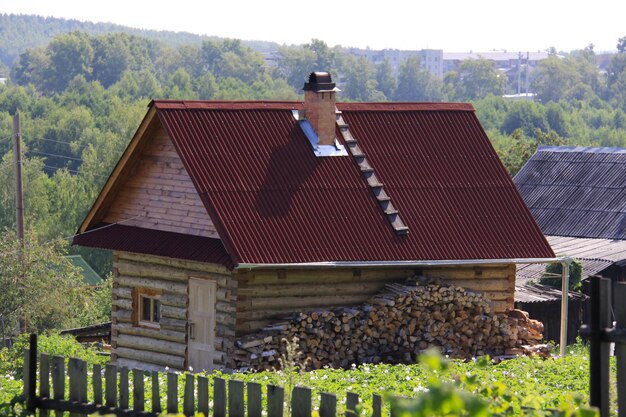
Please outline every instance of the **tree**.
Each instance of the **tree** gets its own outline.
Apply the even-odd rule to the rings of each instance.
[[[347,57],[344,74],[344,83],[342,86],[343,92],[342,96],[349,100],[362,101],[380,101],[384,100],[384,96],[377,89],[377,83],[375,77],[375,70],[372,64],[368,61],[366,57],[362,56],[357,58]]]
[[[618,39],[617,48],[618,52],[621,53],[626,53],[626,36],[625,36]]]
[[[376,78],[378,85],[378,89],[384,94],[387,99],[391,99],[395,96],[397,85],[397,81],[390,64],[387,58],[381,63],[377,65],[376,72]]]
[[[464,60],[460,66],[457,73],[447,74],[445,81],[448,85],[448,89],[455,99],[466,101],[477,100],[485,97],[490,94],[501,96],[505,92],[507,84],[507,78],[497,70],[493,62],[481,57],[480,58]]]
[[[46,73],[46,86],[49,90],[57,92],[64,90],[75,76],[82,75],[87,78],[91,75],[94,56],[94,51],[89,36],[82,32],[74,32],[67,34],[58,36],[51,42],[46,49],[46,53],[50,60],[50,64]]]
[[[400,101],[440,101],[442,97],[442,84],[432,76],[428,71],[421,68],[420,62],[417,57],[411,57],[401,63],[398,79],[398,86],[396,91],[395,100]]]
[[[44,89],[45,71],[49,66],[50,60],[43,47],[28,49],[20,54],[10,71],[10,78],[15,83],[24,86],[29,84],[33,84],[40,90]]]
[[[39,332],[49,329],[58,329],[72,327],[79,324],[76,318],[85,309],[87,293],[82,290],[82,278],[77,268],[65,257],[64,240],[48,243],[40,243],[32,233],[27,235],[23,251],[13,232],[6,231],[0,235],[0,306],[0,314],[4,319],[7,328],[14,328],[21,319],[26,330]]]
[[[552,101],[556,102],[567,97],[571,89],[576,86],[578,79],[575,69],[565,60],[555,56],[551,56],[546,59],[540,61],[536,69],[532,87],[541,102],[546,103]]]

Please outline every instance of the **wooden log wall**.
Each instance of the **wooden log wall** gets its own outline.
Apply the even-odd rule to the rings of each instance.
[[[421,269],[377,269],[287,270],[258,270],[238,274],[237,327],[238,335],[250,333],[260,329],[291,313],[304,311],[325,310],[337,307],[359,306],[384,288],[385,284],[399,281],[417,274],[429,277],[441,278],[446,282],[471,290],[484,293],[493,302],[494,312],[502,312],[513,307],[515,276],[516,268],[514,264],[463,267],[459,266]]]
[[[386,283],[394,282],[414,275],[416,271],[409,269],[364,269],[337,269],[323,270],[257,270],[238,274],[237,323],[237,335],[246,334],[260,329],[291,313],[304,311],[325,310],[337,307],[355,306],[363,303],[383,289]]]
[[[178,260],[168,258],[122,252],[114,252],[113,261],[114,283],[112,293],[112,360],[120,366],[139,367],[146,369],[161,369],[167,366],[174,369],[186,369],[188,285],[189,277],[210,279],[217,283],[216,326],[214,365],[219,368],[229,367],[234,344],[235,330],[235,302],[237,290],[236,283],[229,270],[220,265]],[[162,316],[157,329],[137,326],[133,322],[133,290],[137,288],[160,291],[161,312]]]
[[[501,313],[514,307],[514,300],[516,264],[503,264],[501,265],[461,266],[451,267],[426,268],[422,270],[422,275],[427,277],[440,278],[446,282],[466,289],[484,293],[493,303],[494,312]]]
[[[214,226],[207,213],[205,208],[166,131],[162,126],[158,126],[147,144],[124,185],[120,190],[104,219],[105,222],[112,223],[123,221],[125,225],[209,237],[219,238]]]

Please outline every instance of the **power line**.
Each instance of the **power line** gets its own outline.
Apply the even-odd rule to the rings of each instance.
[[[48,139],[44,138],[40,138],[38,139],[29,139],[32,141],[44,141],[56,143],[65,144],[71,146],[77,146],[80,148],[85,148],[89,146],[85,144],[75,144],[71,142],[67,142],[63,141]]]
[[[138,215],[113,223],[107,224],[103,226],[94,229],[64,237],[56,238],[46,242],[33,245],[28,245],[29,249],[31,249],[48,245],[57,242],[71,239],[79,235],[83,235],[98,231],[103,229],[124,223],[141,217],[145,217],[145,215]],[[20,251],[19,249],[14,251],[1,252],[0,256],[8,255],[17,253]]]
[[[66,156],[57,154],[53,154],[44,152],[34,151],[29,151],[26,153],[28,153],[47,156],[54,157],[64,158],[69,160],[82,161],[80,162],[84,161],[80,158]]]
[[[66,170],[71,173],[76,174],[80,174],[80,171],[71,169],[64,167],[56,167],[48,165],[43,165],[43,168],[48,170],[51,171],[57,171],[62,169]],[[95,174],[91,174],[97,177],[105,178],[109,178],[109,177],[105,175]]]

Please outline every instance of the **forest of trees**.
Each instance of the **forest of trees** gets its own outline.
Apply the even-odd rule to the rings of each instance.
[[[562,57],[554,55],[542,61],[531,75],[531,90],[537,94],[538,101],[508,101],[501,96],[514,90],[492,62],[482,59],[465,61],[456,72],[450,72],[440,79],[423,70],[418,59],[411,58],[403,62],[396,75],[388,61],[375,66],[364,58],[348,55],[342,47],[331,47],[316,39],[305,45],[277,47],[276,59],[269,65],[263,55],[248,44],[235,39],[189,38],[144,36],[138,32],[123,32],[116,26],[100,32],[74,31],[76,23],[69,22],[65,27],[55,19],[56,33],[45,42],[45,19],[25,16],[0,15],[0,20],[7,28],[0,40],[1,60],[14,54],[14,60],[0,67],[0,76],[9,78],[0,88],[0,227],[5,247],[14,228],[13,154],[11,146],[12,116],[18,111],[22,116],[23,160],[26,222],[31,248],[58,242],[73,235],[136,129],[152,98],[231,100],[253,99],[278,100],[300,100],[302,84],[312,70],[330,70],[342,91],[338,100],[351,101],[470,101],[509,172],[514,175],[540,144],[626,147],[626,38],[617,40],[619,53],[612,56],[606,75],[598,72],[595,53],[591,45]],[[100,251],[72,247],[66,250],[83,255],[103,277],[110,271],[110,256]],[[11,38],[28,30],[33,34],[20,50],[12,50]]]

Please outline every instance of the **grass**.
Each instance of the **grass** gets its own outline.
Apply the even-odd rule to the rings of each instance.
[[[434,401],[444,408],[471,399],[471,404],[484,412],[475,415],[542,415],[543,411],[531,411],[536,410],[561,409],[568,415],[586,410],[577,408],[588,402],[589,365],[587,348],[580,344],[568,347],[568,355],[563,358],[546,359],[521,357],[496,364],[484,358],[466,362],[455,360],[448,361],[432,354],[424,355],[419,364],[405,365],[369,365],[353,366],[347,370],[325,369],[309,372],[301,372],[298,367],[287,367],[288,371],[225,374],[218,372],[211,374],[210,378],[216,377],[283,386],[288,390],[294,386],[306,386],[314,390],[313,398],[319,398],[319,392],[336,393],[338,400],[338,414],[345,412],[345,396],[348,391],[358,394],[362,402],[362,414],[370,414],[372,395],[419,397],[420,410],[427,408],[424,404]],[[14,351],[2,350],[0,357],[0,415],[13,415],[20,411],[10,403],[22,392],[20,355]],[[40,338],[41,351],[46,351],[67,356],[79,356],[91,363],[102,363],[102,358],[92,349],[77,348],[73,341],[52,336],[48,340],[44,337]],[[151,407],[150,382],[146,375],[146,408]],[[162,405],[165,405],[165,374],[161,386]],[[179,385],[182,397],[185,374],[181,374]],[[613,359],[611,373],[615,376],[615,364]],[[406,410],[411,410],[411,405],[403,404]],[[414,412],[407,414],[416,417],[420,415]],[[440,415],[433,411],[430,415]]]

